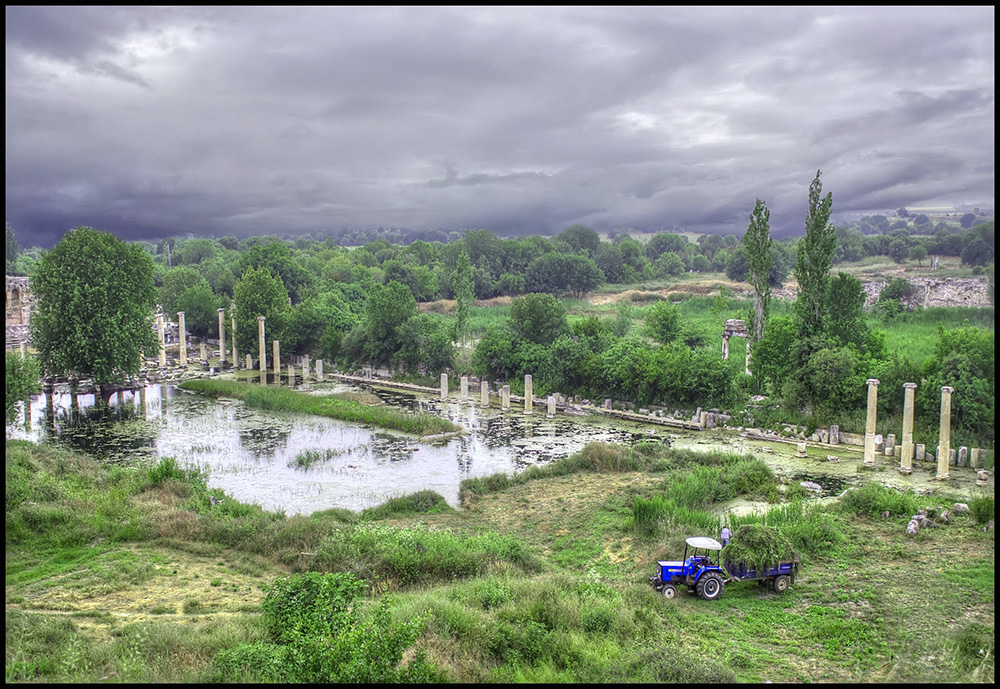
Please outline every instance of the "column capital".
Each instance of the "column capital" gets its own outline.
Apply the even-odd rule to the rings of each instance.
[[[942,393],[946,393],[950,394],[954,392],[954,388],[950,386],[943,386],[941,389]]]
[[[177,314],[179,316],[184,316],[185,314],[185,312],[183,311],[178,311]]]
[[[873,386],[878,386],[880,381],[879,380],[874,378],[869,378],[871,379],[866,380],[866,384],[870,386],[875,385]]]
[[[261,315],[257,317],[257,320],[260,322],[265,321],[265,316]]]
[[[221,314],[223,314],[225,311],[226,310],[222,307],[220,307],[216,310]]]
[[[903,384],[903,387],[909,389],[916,389],[917,387],[917,383],[908,382]]]

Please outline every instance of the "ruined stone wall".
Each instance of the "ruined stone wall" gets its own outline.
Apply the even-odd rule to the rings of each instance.
[[[35,301],[30,289],[29,278],[23,277],[6,276],[6,343],[8,347],[17,347],[21,341],[28,341],[28,328]]]
[[[988,295],[988,277],[962,278],[905,277],[917,290],[913,297],[907,300],[905,305],[911,308],[950,307],[956,306],[969,307],[990,307]],[[878,301],[882,289],[886,286],[886,281],[871,281],[863,283],[866,295],[866,306],[871,305]],[[772,290],[772,297],[795,302],[796,291],[789,289]]]

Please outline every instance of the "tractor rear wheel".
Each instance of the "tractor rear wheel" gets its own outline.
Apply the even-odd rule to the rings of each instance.
[[[788,575],[779,575],[774,579],[773,584],[773,588],[774,592],[780,595],[788,589],[790,584]]]
[[[714,572],[710,572],[703,575],[698,581],[696,585],[697,594],[704,600],[716,600],[721,596],[723,588],[723,582],[720,576]]]
[[[661,592],[665,599],[674,599],[677,595],[677,591],[675,586],[669,584],[664,586]]]

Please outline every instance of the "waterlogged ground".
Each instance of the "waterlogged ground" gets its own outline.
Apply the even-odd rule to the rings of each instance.
[[[51,438],[109,462],[125,464],[151,463],[168,455],[208,472],[210,485],[244,502],[292,514],[305,514],[337,507],[356,511],[380,504],[389,498],[424,490],[438,492],[453,506],[458,506],[458,486],[463,479],[503,472],[509,474],[574,453],[591,441],[632,444],[637,441],[663,442],[678,448],[751,454],[766,462],[787,485],[809,480],[823,487],[816,499],[832,500],[844,490],[869,479],[924,494],[941,485],[935,480],[936,466],[926,462],[915,466],[913,474],[901,475],[891,457],[879,457],[874,470],[861,467],[861,453],[852,448],[809,447],[808,458],[797,458],[795,444],[750,440],[732,431],[691,432],[598,417],[547,417],[539,408],[529,417],[518,408],[504,413],[495,405],[485,410],[474,402],[462,402],[375,388],[371,390],[385,402],[405,409],[442,415],[465,428],[468,433],[436,443],[421,442],[412,435],[354,425],[333,419],[253,409],[234,399],[216,399],[168,386],[152,385],[141,394],[128,392],[112,398],[110,414],[93,411],[93,395],[79,395],[75,411],[69,394],[56,394],[49,410],[45,396],[36,397],[29,409],[29,418],[7,428],[7,436],[37,440]],[[987,488],[976,488],[972,469],[952,467],[950,487],[993,495],[992,477]],[[769,505],[741,500],[720,506],[722,512],[761,510]],[[308,387],[312,394],[328,394],[358,388],[326,383]],[[828,461],[834,451],[841,461]]]
[[[150,463],[170,455],[209,473],[209,484],[242,501],[294,515],[333,508],[362,509],[380,504],[389,498],[429,489],[458,507],[458,486],[463,479],[501,472],[511,474],[534,464],[543,464],[577,451],[590,441],[629,443],[650,437],[636,424],[610,423],[602,419],[545,418],[545,413],[503,412],[469,403],[431,401],[390,391],[374,391],[389,404],[442,415],[463,426],[469,433],[437,443],[422,442],[408,434],[359,426],[328,418],[253,409],[234,399],[218,399],[157,384],[146,389],[144,398],[130,393],[111,399],[111,414],[93,413],[93,395],[78,397],[79,412],[72,413],[69,394],[56,395],[50,415],[43,396],[33,402],[26,430],[23,417],[8,430],[8,436],[36,440],[49,437],[106,461],[124,464]],[[343,385],[312,385],[311,393],[322,394],[351,389]],[[298,457],[320,457],[301,467]]]

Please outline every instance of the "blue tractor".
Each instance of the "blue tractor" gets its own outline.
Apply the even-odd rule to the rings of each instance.
[[[713,562],[713,555],[722,549],[723,545],[711,537],[688,537],[685,542],[684,558],[679,561],[658,561],[659,573],[650,579],[654,588],[669,599],[676,597],[678,586],[684,585],[706,600],[715,600],[722,596],[724,581],[730,576],[718,561],[718,556]]]
[[[784,593],[789,587],[800,567],[800,559],[797,554],[789,561],[779,563],[772,567],[759,570],[751,569],[741,563],[721,562],[717,553],[723,549],[722,544],[710,537],[688,537],[685,542],[684,558],[680,561],[658,561],[658,573],[650,580],[655,589],[669,599],[676,597],[678,586],[685,586],[705,600],[715,600],[721,597],[724,584],[734,581],[756,581],[762,585],[771,587],[778,594]]]

